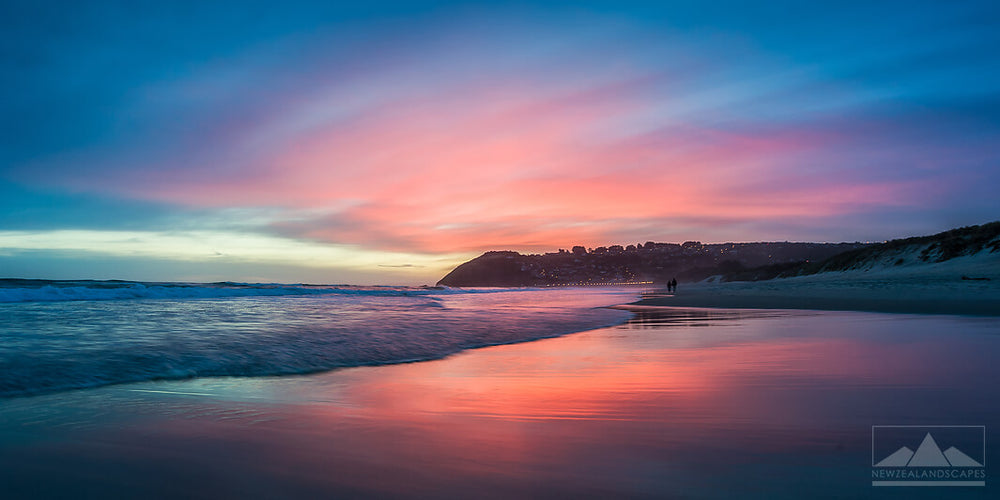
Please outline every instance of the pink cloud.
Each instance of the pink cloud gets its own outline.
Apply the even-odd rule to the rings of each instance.
[[[193,180],[164,174],[130,188],[142,197],[203,207],[271,206],[313,214],[306,221],[278,223],[276,229],[294,236],[387,249],[432,252],[497,248],[548,249],[574,244],[605,245],[633,224],[647,231],[635,240],[657,237],[647,232],[653,220],[667,227],[672,221],[697,218],[736,221],[827,216],[850,212],[865,204],[903,202],[910,196],[905,182],[858,183],[856,179],[798,174],[795,166],[836,137],[782,130],[756,134],[733,132],[693,124],[643,125],[646,109],[657,104],[649,90],[657,80],[639,78],[601,84],[581,84],[574,88],[514,80],[413,89],[412,95],[383,97],[344,115],[334,114],[251,157],[239,158],[240,166],[226,176]],[[227,136],[261,137],[261,130],[296,128],[287,124],[305,120],[300,114],[277,112],[260,124],[250,124]]]

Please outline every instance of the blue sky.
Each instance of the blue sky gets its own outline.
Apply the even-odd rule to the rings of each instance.
[[[6,2],[0,19],[0,114],[0,275],[14,277],[282,281],[407,284],[432,283],[451,267],[485,250],[553,251],[558,248],[647,241],[865,241],[927,233],[1000,219],[995,188],[1000,182],[1000,8],[989,2],[766,2],[558,2],[493,4],[412,2],[352,4],[293,2],[65,2]]]

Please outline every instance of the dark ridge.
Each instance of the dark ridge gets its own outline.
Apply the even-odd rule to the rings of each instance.
[[[682,244],[649,242],[642,244],[624,246],[618,245],[589,249],[579,246],[553,253],[526,255],[511,251],[491,251],[458,266],[439,281],[438,285],[464,287],[477,286],[500,287],[539,286],[607,285],[639,283],[664,283],[674,278],[683,282],[699,281],[711,276],[744,271],[758,266],[787,266],[804,261],[822,260],[839,253],[864,247],[863,243],[794,243],[786,242],[703,244],[694,240]]]
[[[579,246],[553,253],[524,255],[513,251],[491,251],[458,266],[437,283],[444,286],[490,286],[501,287],[536,286],[603,285],[641,283],[664,283],[672,279],[690,282],[716,276],[722,281],[753,281],[837,271],[864,269],[883,263],[894,265],[916,265],[940,262],[985,251],[1000,252],[1000,221],[964,227],[932,235],[898,239],[876,244],[850,243],[796,243],[782,242],[703,244],[692,240],[682,244],[649,242],[625,246],[617,245],[589,249]]]

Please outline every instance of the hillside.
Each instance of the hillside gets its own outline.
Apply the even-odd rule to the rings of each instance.
[[[453,286],[493,286],[498,287],[614,284],[645,282],[662,283],[674,278],[680,281],[698,281],[713,275],[731,273],[759,266],[796,266],[803,262],[819,261],[844,252],[864,248],[862,243],[791,243],[787,242],[702,244],[693,240],[682,244],[649,242],[637,245],[601,247],[590,249],[578,246],[569,251],[564,250],[554,253],[526,255],[510,251],[491,251],[460,265],[439,281],[438,285]]]

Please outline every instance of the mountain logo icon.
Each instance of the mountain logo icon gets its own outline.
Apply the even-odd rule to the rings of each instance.
[[[953,446],[942,452],[932,435],[928,431],[916,451],[912,451],[909,447],[903,446],[874,465],[876,467],[983,467],[983,465]]]

